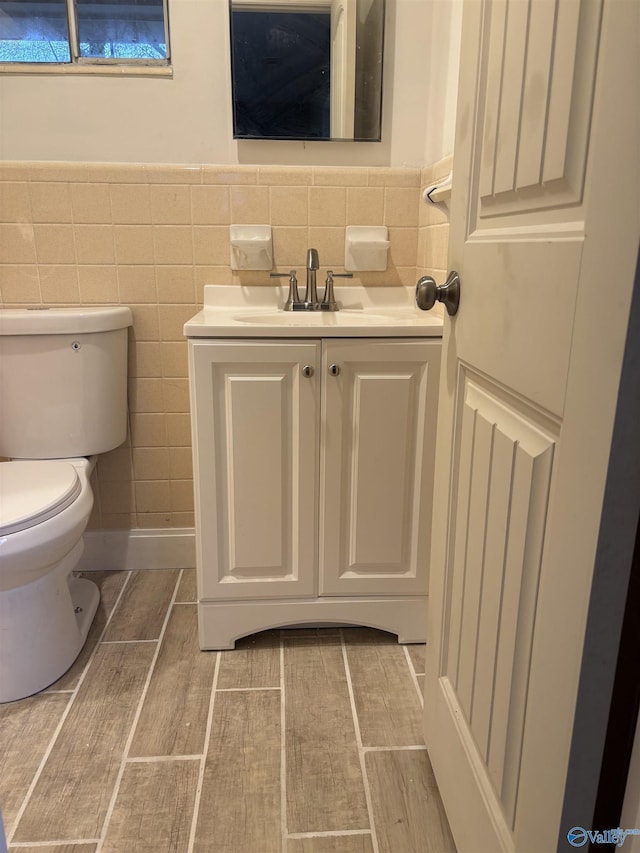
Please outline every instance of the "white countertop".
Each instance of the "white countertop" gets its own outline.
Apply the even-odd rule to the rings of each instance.
[[[215,337],[234,338],[287,337],[441,337],[443,328],[442,307],[439,303],[429,312],[421,311],[415,306],[415,288],[344,286],[336,287],[335,294],[340,310],[335,312],[319,311],[283,311],[288,289],[283,286],[269,286],[205,285],[204,308],[184,324],[184,335],[190,338]]]

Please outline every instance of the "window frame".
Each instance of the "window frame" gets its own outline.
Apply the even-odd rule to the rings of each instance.
[[[172,75],[172,70],[168,0],[162,0],[163,17],[166,51],[166,57],[159,59],[143,59],[115,57],[86,57],[80,55],[80,46],[77,15],[77,0],[65,0],[67,19],[67,35],[71,60],[58,62],[0,62],[0,72],[17,73],[46,73],[59,72],[66,73],[113,74]]]

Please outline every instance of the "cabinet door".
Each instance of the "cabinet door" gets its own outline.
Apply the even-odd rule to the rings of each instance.
[[[317,569],[317,510],[319,343],[282,343],[230,341],[190,341],[192,415],[196,480],[196,533],[199,598],[220,599],[271,598],[314,594]],[[313,370],[312,377],[303,374],[305,364]]]
[[[427,594],[427,583],[437,398],[441,341],[327,341],[323,354],[323,399],[320,519],[320,593],[325,595],[370,594]]]

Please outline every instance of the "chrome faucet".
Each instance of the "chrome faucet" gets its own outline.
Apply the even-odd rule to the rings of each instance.
[[[304,301],[308,310],[316,310],[319,306],[319,302],[317,294],[316,273],[319,268],[319,261],[318,252],[314,247],[307,250],[306,273],[306,289]]]

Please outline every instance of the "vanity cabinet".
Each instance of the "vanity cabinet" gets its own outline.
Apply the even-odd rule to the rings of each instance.
[[[402,642],[424,641],[440,345],[440,339],[308,339],[300,340],[245,340],[193,339],[189,341],[196,504],[196,541],[201,648],[232,648],[237,637],[274,626],[311,623],[367,624],[397,633]]]

